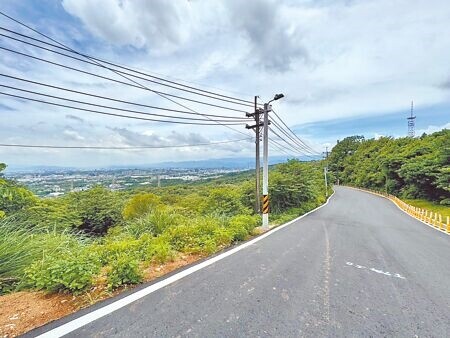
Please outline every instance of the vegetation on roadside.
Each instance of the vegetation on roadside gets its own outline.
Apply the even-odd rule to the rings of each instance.
[[[346,184],[371,189],[385,191],[404,199],[420,199],[434,203],[428,205],[440,204],[446,211],[450,205],[450,130],[443,130],[429,135],[424,134],[420,137],[414,138],[400,138],[384,137],[366,140],[361,136],[353,136],[343,139],[333,148],[329,157],[329,167],[341,184]]]
[[[437,213],[444,217],[444,221],[446,221],[445,217],[450,217],[450,207],[446,205],[437,204],[423,199],[404,199],[403,201],[408,204],[416,207],[430,211],[434,213]]]
[[[150,266],[171,261],[181,254],[209,255],[237,242],[245,240],[255,233],[255,229],[260,223],[260,216],[254,214],[254,178],[250,171],[201,183],[183,184],[168,187],[115,192],[97,186],[87,191],[73,193],[53,199],[39,199],[25,187],[1,176],[4,165],[0,165],[0,293],[20,289],[33,289],[57,292],[81,293],[101,282],[111,290],[123,285],[139,283],[143,280],[143,271]],[[322,167],[320,162],[306,163],[293,160],[272,167],[270,173],[270,191],[273,219],[275,223],[280,223],[298,216],[316,207],[325,201]]]

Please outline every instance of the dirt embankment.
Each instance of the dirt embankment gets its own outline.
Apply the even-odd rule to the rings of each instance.
[[[97,302],[113,296],[133,286],[126,286],[111,293],[101,279],[97,284],[88,291],[80,295],[76,296],[61,293],[47,294],[43,292],[25,291],[17,292],[2,296],[0,296],[0,338],[15,337],[26,332],[72,313]],[[144,270],[144,281],[147,282],[153,280],[179,268],[192,263],[202,258],[200,255],[182,255],[173,261],[162,265],[157,265],[153,264]]]

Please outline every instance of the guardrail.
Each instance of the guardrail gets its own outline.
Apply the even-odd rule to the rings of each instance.
[[[406,203],[395,196],[381,191],[372,190],[363,188],[348,186],[348,187],[368,192],[374,194],[390,199],[394,203],[401,209],[410,215],[432,227],[437,229],[450,235],[450,218],[448,215],[445,221],[441,214],[424,209],[413,206]]]

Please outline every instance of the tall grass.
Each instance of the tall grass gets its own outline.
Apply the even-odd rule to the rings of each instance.
[[[38,251],[35,244],[32,240],[33,236],[34,236],[33,231],[27,228],[17,228],[17,226],[12,219],[8,218],[0,220],[0,279],[17,278],[23,274],[24,270],[38,255]]]

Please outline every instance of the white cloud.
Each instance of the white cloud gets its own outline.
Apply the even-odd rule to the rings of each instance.
[[[427,128],[423,129],[418,129],[415,134],[418,136],[422,135],[424,133],[429,134],[445,129],[450,129],[450,123],[446,123],[446,124],[438,126],[433,125],[429,125]]]
[[[343,118],[380,115],[407,109],[412,98],[419,108],[450,104],[448,85],[450,77],[450,36],[449,31],[450,7],[445,0],[415,1],[400,0],[336,1],[226,1],[62,0],[63,8],[81,23],[63,28],[66,23],[60,20],[57,38],[99,57],[171,77],[204,84],[206,89],[223,88],[225,93],[252,99],[252,95],[260,95],[263,100],[283,91],[285,98],[273,106],[289,125]],[[13,142],[51,144],[70,142],[97,145],[124,145],[137,144],[142,140],[169,143],[194,141],[192,134],[211,141],[242,138],[244,136],[222,127],[182,126],[107,117],[1,97],[0,118],[9,121],[7,128],[0,126],[1,138]],[[149,92],[121,85],[3,52],[0,56],[0,72],[116,98],[164,107],[181,108]],[[152,151],[152,161],[227,156],[238,152],[252,156],[252,145],[236,143],[204,149]],[[2,44],[43,57],[111,77],[118,78],[114,73],[60,57],[3,39]],[[143,160],[139,152],[130,153],[116,152],[103,158],[105,162],[129,161],[136,162]],[[200,112],[229,115],[238,114],[214,108],[187,103]],[[23,20],[35,23],[37,29],[55,31],[42,25],[47,20],[37,15]],[[72,157],[82,162],[97,160],[96,153],[90,152],[86,156]],[[102,104],[106,101],[65,93],[69,97]],[[12,153],[1,150],[2,161],[18,160]],[[58,91],[32,86],[25,87],[60,96]],[[22,158],[31,161],[44,159],[35,152]],[[171,89],[147,83],[149,87],[174,93]],[[423,123],[433,129],[433,121],[426,121],[424,116]],[[73,158],[60,153],[59,161]],[[4,81],[21,87],[25,84],[12,81]],[[315,145],[322,147],[323,141],[315,139]],[[247,132],[241,125],[239,131]],[[120,107],[131,107],[116,103]]]

